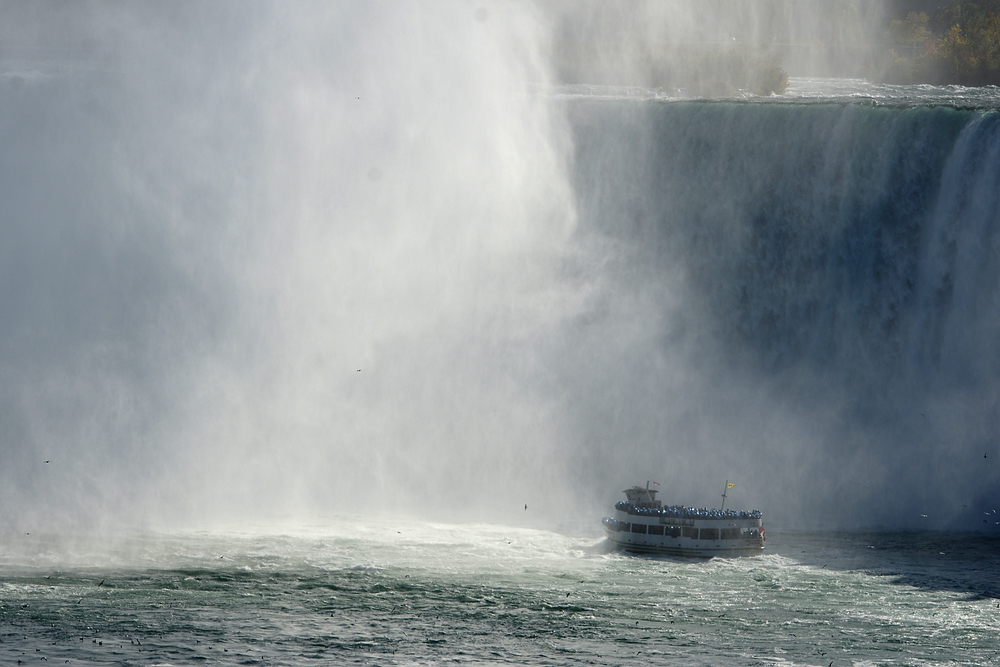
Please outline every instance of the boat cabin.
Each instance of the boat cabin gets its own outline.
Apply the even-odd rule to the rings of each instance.
[[[656,490],[652,490],[647,487],[636,486],[624,491],[627,497],[627,501],[635,507],[661,509],[661,502],[655,499]]]

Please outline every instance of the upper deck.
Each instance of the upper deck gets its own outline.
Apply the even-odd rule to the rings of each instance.
[[[615,506],[616,510],[631,516],[648,517],[657,519],[661,518],[695,520],[724,520],[728,521],[755,520],[761,519],[762,513],[758,510],[723,510],[711,508],[694,508],[681,505],[661,506],[658,501],[655,506],[641,506],[628,501],[619,501]]]

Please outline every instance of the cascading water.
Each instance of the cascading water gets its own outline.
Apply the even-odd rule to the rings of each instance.
[[[690,458],[719,460],[721,448],[698,435],[670,438],[678,414],[695,412],[723,424],[723,437],[746,455],[742,466],[772,510],[795,505],[825,520],[915,526],[930,509],[935,525],[974,527],[999,478],[983,456],[994,450],[1000,410],[996,395],[1000,282],[995,261],[1000,229],[1000,117],[996,112],[917,104],[889,106],[876,103],[603,100],[572,98],[567,103],[577,139],[575,182],[583,229],[628,248],[645,281],[668,283],[674,298],[659,307],[665,323],[659,348],[689,373],[714,378],[696,399],[663,391],[663,410],[674,415],[664,427],[664,467],[704,474],[712,466],[687,462]],[[812,454],[790,465],[769,445],[776,420],[799,424],[793,438]],[[717,398],[739,386],[749,400]],[[754,423],[762,408],[770,425]]]
[[[369,664],[710,665],[989,664],[997,660],[1000,400],[997,383],[1000,102],[995,91],[793,79],[785,98],[664,101],[677,91],[615,88],[617,77],[672,40],[729,49],[734,40],[775,39],[830,71],[876,28],[880,7],[861,1],[602,2],[537,5],[514,3],[1,3],[0,48],[0,637],[3,664]],[[733,481],[726,508],[762,510],[768,539],[763,557],[703,562],[632,558],[606,550],[599,523],[623,487],[656,478],[666,505],[717,506],[724,479]],[[550,22],[553,12],[567,14],[572,46],[605,48],[603,89],[583,67],[574,89],[551,87],[554,54],[576,63]],[[976,529],[982,532],[836,533],[835,527]]]

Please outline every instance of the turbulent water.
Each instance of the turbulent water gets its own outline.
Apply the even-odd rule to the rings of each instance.
[[[770,534],[765,556],[744,559],[680,560],[629,556],[607,551],[601,539],[498,526],[357,521],[297,535],[134,535],[117,547],[51,541],[31,535],[5,544],[0,557],[0,662],[15,663],[147,665],[478,664],[860,665],[995,664],[1000,658],[1000,573],[995,562],[1000,540],[970,533],[882,534]]]
[[[996,516],[1000,425],[1000,96],[995,89],[879,86],[857,81],[793,80],[785,97],[694,100],[677,91],[582,87],[524,93],[520,83],[495,91],[493,79],[449,52],[433,63],[460,68],[442,83],[403,75],[370,116],[358,81],[348,105],[308,77],[286,85],[284,77],[326,57],[307,49],[256,78],[231,75],[229,88],[190,83],[154,92],[111,73],[5,72],[5,206],[16,225],[2,238],[6,275],[1,410],[5,451],[0,578],[0,660],[7,664],[505,664],[848,665],[1000,664],[1000,518]],[[769,541],[763,557],[692,562],[609,553],[598,533],[600,498],[660,474],[672,502],[701,503],[707,479],[722,482],[729,470],[744,500],[763,510]],[[108,533],[117,520],[161,511],[178,526],[225,501],[235,520],[336,506],[331,487],[352,501],[351,487],[419,511],[468,501],[467,513],[520,506],[526,492],[575,510],[573,535],[493,525],[442,525],[361,518],[294,534]],[[788,526],[936,528],[947,532],[795,533]],[[310,158],[322,140],[340,149],[355,131],[375,142]],[[480,85],[481,107],[436,94]],[[256,253],[243,247],[249,220],[260,222]],[[173,98],[199,100],[204,88],[217,91],[212,103],[173,106]],[[188,363],[197,370],[171,384],[167,370]],[[356,347],[329,336],[357,325]],[[507,290],[495,287],[516,272],[527,277]]]

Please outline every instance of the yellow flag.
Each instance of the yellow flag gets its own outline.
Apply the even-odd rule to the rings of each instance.
[[[727,483],[727,489],[730,489],[735,487],[735,484],[733,483]]]

